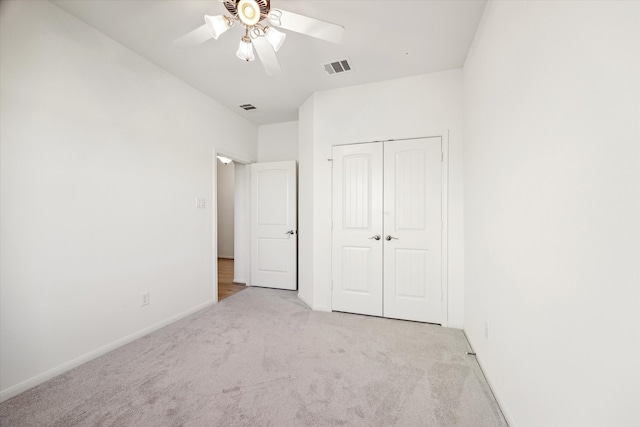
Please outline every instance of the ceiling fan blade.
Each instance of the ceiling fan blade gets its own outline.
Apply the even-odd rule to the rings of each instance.
[[[213,37],[206,24],[205,24],[186,34],[180,37],[172,42],[176,45],[182,47],[188,47],[198,45],[212,38]]]
[[[327,22],[294,13],[276,9],[272,9],[269,15],[269,21],[275,26],[314,37],[320,39],[335,43],[340,43],[344,33],[344,27],[340,25]]]
[[[280,65],[275,52],[269,42],[266,38],[262,36],[251,40],[254,46],[262,64],[268,76],[272,76],[279,73],[281,69]]]

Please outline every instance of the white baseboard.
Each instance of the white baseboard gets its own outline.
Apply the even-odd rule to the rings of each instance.
[[[509,411],[508,411],[504,401],[499,391],[495,387],[490,375],[483,365],[480,355],[476,353],[475,357],[492,392],[503,415],[506,421],[509,426],[514,426],[516,425]],[[463,328],[463,332],[468,343],[470,344],[472,351],[476,352],[475,351],[472,343]]]
[[[50,379],[70,370],[120,347],[136,340],[172,323],[196,312],[206,308],[216,303],[213,299],[181,313],[177,314],[155,324],[126,336],[78,357],[72,360],[6,389],[0,392],[0,402],[7,400]]]
[[[298,295],[298,299],[299,299],[306,305],[311,309],[313,309],[311,303],[301,296],[300,292],[298,292],[297,297]]]
[[[299,299],[306,305],[311,309],[314,311],[326,312],[330,312],[332,311],[330,307],[322,305],[315,305],[302,296],[300,292],[298,292],[297,295],[298,299]]]

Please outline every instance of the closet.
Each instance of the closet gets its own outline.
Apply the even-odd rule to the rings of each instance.
[[[442,324],[443,287],[442,280],[442,163],[444,158],[441,137],[335,146],[333,150],[332,259],[332,310]]]

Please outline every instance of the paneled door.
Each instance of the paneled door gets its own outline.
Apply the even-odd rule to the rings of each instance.
[[[441,323],[442,286],[441,281],[442,182],[441,169],[442,150],[440,137],[434,138],[387,142],[384,148],[384,316],[387,317],[435,323]]]
[[[440,137],[338,146],[333,149],[333,203],[332,306],[333,310],[442,324],[441,242],[442,222],[442,146]]]
[[[335,146],[333,150],[333,208],[332,295],[332,310],[379,316],[383,315],[382,276],[383,258],[382,221],[383,147],[382,143]]]
[[[251,187],[251,286],[255,286],[293,290],[297,289],[297,222],[296,187],[296,161],[287,161],[285,162],[259,163],[250,165]]]

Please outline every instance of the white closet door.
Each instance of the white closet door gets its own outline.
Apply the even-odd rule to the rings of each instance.
[[[440,137],[411,140],[386,142],[384,148],[384,316],[394,318],[436,323],[442,323],[441,307],[442,301],[441,267],[442,187],[441,163],[442,149]]]
[[[382,316],[382,245],[382,183],[383,163],[382,142],[333,147],[333,208],[332,279],[332,310]]]
[[[296,161],[287,161],[285,162],[259,163],[250,165],[251,189],[251,285],[256,286],[295,290],[297,286],[297,248]]]

